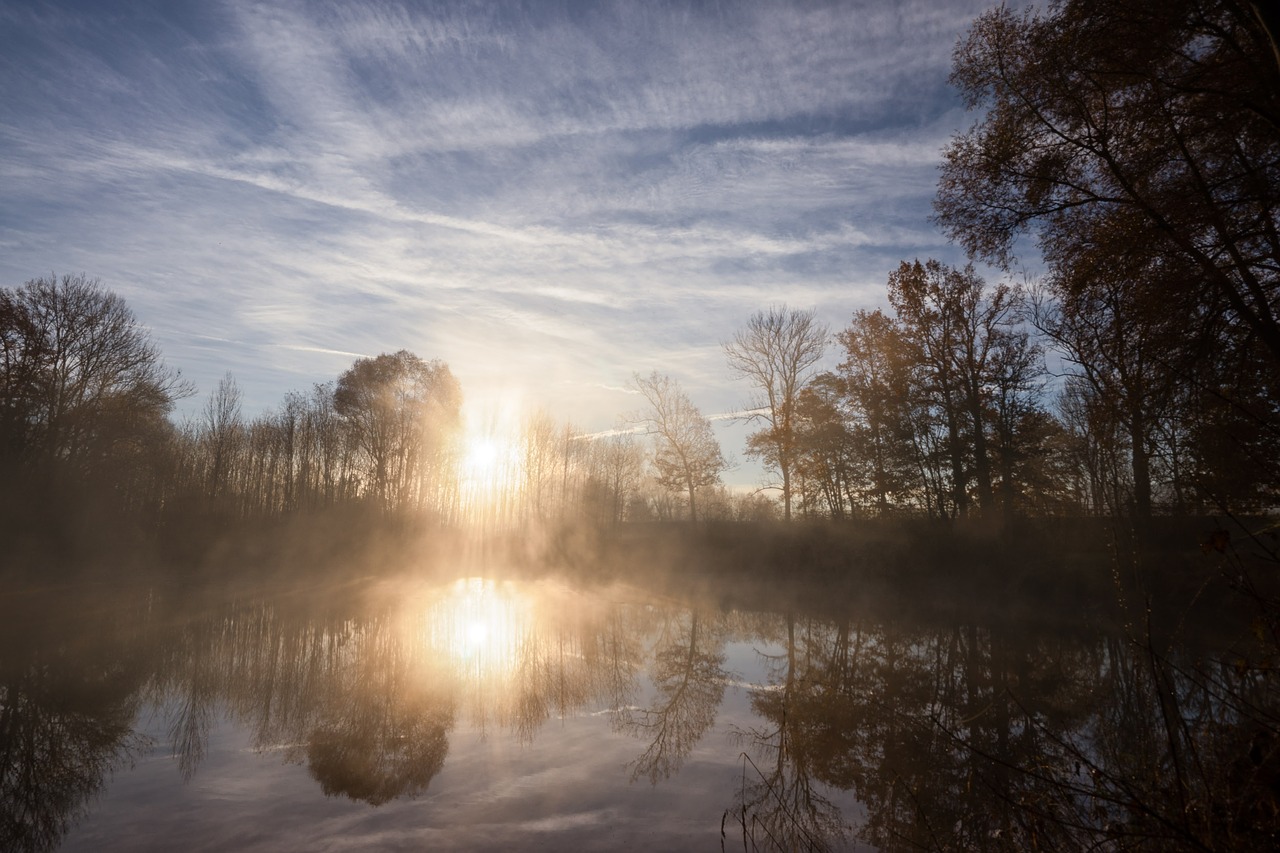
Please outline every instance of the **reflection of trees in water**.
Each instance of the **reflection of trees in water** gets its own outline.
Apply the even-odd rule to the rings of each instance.
[[[602,616],[599,629],[591,634],[584,652],[592,662],[593,692],[608,709],[627,709],[634,702],[638,688],[636,674],[645,657],[642,639],[648,629],[645,608],[615,606],[607,609]]]
[[[448,597],[427,608],[422,620],[431,652],[443,662],[470,723],[486,735],[491,724],[511,731],[521,743],[530,743],[547,720],[572,715],[595,704],[631,697],[641,654],[634,608],[622,604],[603,606],[569,590],[541,585],[528,601],[503,587],[469,585],[463,608]]]
[[[181,771],[188,779],[203,758],[210,724],[222,702],[254,733],[254,742],[260,750],[282,746],[288,760],[305,761],[327,795],[344,795],[378,805],[398,796],[420,794],[442,767],[454,718],[454,697],[417,643],[385,618],[301,615],[257,603],[187,625],[171,645],[168,674],[161,693],[169,697],[170,731]]]
[[[351,658],[334,673],[323,701],[315,706],[313,728],[306,737],[306,757],[311,775],[320,782],[325,795],[341,795],[378,805],[400,796],[422,794],[442,767],[448,748],[447,734],[454,724],[454,695],[431,668],[422,664],[420,647],[404,643],[404,636],[373,620],[353,637],[347,634],[344,652]]]
[[[166,676],[156,690],[172,716],[170,728],[181,770],[188,777],[202,759],[210,724],[222,702],[252,731],[258,749],[282,747],[286,759],[305,763],[326,792],[377,803],[422,792],[441,768],[448,749],[448,733],[460,711],[482,731],[492,723],[508,729],[522,742],[530,742],[547,719],[573,714],[595,702],[630,701],[643,648],[633,606],[598,608],[556,598],[539,606],[546,612],[527,614],[488,588],[465,587],[467,606],[459,608],[447,591],[368,614],[352,607],[328,612],[305,608],[295,612],[280,602],[236,605],[205,620],[187,624],[167,647]]]
[[[615,729],[650,742],[633,764],[632,781],[645,776],[654,784],[678,771],[694,746],[712,726],[724,692],[727,675],[724,669],[723,635],[716,620],[703,619],[695,609],[667,620],[654,652],[650,672],[656,695],[650,708],[637,708],[622,704],[615,705]]]
[[[824,625],[807,621],[798,635],[795,615],[788,614],[776,625],[783,648],[782,654],[766,656],[767,682],[751,690],[751,704],[763,723],[737,733],[749,752],[743,754],[743,782],[733,816],[742,829],[744,845],[791,850],[825,850],[842,841],[848,832],[840,810],[816,785],[816,760],[825,754],[820,746],[834,685],[821,677],[817,670],[828,635]]]
[[[444,765],[450,730],[460,709],[472,713],[477,724],[497,723],[527,742],[552,715],[571,715],[598,702],[609,708],[632,702],[644,653],[645,608],[627,604],[594,608],[553,594],[533,623],[502,626],[502,608],[467,615],[489,619],[489,625],[461,624],[463,643],[481,627],[511,640],[486,648],[491,658],[481,665],[474,649],[460,648],[427,630],[442,614],[418,599],[389,607],[323,597],[229,602],[191,612],[167,612],[152,601],[146,618],[122,627],[62,619],[39,641],[15,627],[3,635],[5,658],[0,663],[0,830],[0,849],[43,849],[55,846],[112,767],[132,754],[134,717],[144,701],[161,710],[180,774],[187,780],[199,770],[214,725],[226,712],[251,730],[256,748],[281,751],[286,760],[305,762],[325,793],[376,803],[421,793]],[[87,653],[61,650],[78,628],[97,629]],[[48,619],[32,618],[31,625],[53,624]]]
[[[517,649],[510,683],[494,691],[496,716],[499,723],[512,729],[522,743],[530,743],[542,725],[554,716],[565,716],[588,703],[592,695],[592,682],[589,659],[584,655],[582,639],[576,631],[562,629],[543,634],[539,633],[528,635]]]
[[[869,814],[860,834],[885,849],[992,849],[1007,833],[1009,789],[999,767],[986,768],[964,744],[982,744],[1007,761],[1011,752],[1006,673],[987,636],[973,627],[950,627],[913,634],[858,633],[832,664],[833,675],[845,682],[840,691],[846,714],[861,720],[859,741],[839,762],[824,770],[833,782],[853,785]]]
[[[1066,688],[1065,676],[1078,673],[1077,662],[1043,647],[1028,647],[1015,657],[999,635],[970,626],[911,629],[806,621],[802,633],[788,617],[785,649],[769,686],[753,695],[753,705],[774,728],[747,732],[757,753],[775,760],[760,763],[755,784],[746,786],[738,818],[749,823],[744,827],[785,847],[821,849],[842,838],[843,820],[833,804],[815,789],[814,782],[854,792],[867,811],[858,835],[881,849],[1035,849],[1036,837],[1018,833],[1011,806],[1027,793],[1015,788],[1006,767],[1036,754],[1039,733],[1015,721],[1011,697],[1020,686],[1042,697],[1035,711],[1058,725],[1071,725],[1073,706],[1059,700],[1077,693]]]
[[[378,805],[401,796],[414,796],[423,792],[442,767],[448,748],[447,732],[453,721],[434,707],[420,709],[410,706],[396,709],[403,712],[394,719],[382,717],[349,717],[330,722],[312,733],[307,749],[309,770],[327,796],[340,795]]]
[[[1280,768],[1275,667],[1247,649],[1225,659],[1180,653],[1161,656],[1116,636],[1074,636],[961,620],[894,625],[766,614],[742,615],[623,601],[588,607],[584,599],[551,596],[508,631],[492,616],[484,633],[469,616],[441,633],[436,598],[384,607],[277,600],[229,604],[194,618],[120,624],[67,619],[46,633],[0,632],[0,849],[53,848],[108,773],[138,745],[130,730],[139,705],[151,700],[167,712],[179,770],[189,777],[203,757],[211,725],[224,710],[250,729],[256,746],[306,764],[324,792],[375,803],[423,792],[442,768],[455,719],[500,726],[527,742],[550,717],[611,708],[615,728],[645,742],[630,770],[654,783],[676,773],[714,724],[725,691],[725,641],[751,635],[769,654],[764,681],[749,694],[756,720],[741,729],[744,777],[735,813],[747,846],[818,849],[839,843],[847,828],[832,789],[849,790],[865,808],[858,835],[880,849],[1062,849],[1269,848],[1280,830]],[[446,638],[503,636],[483,657]],[[638,674],[648,664],[653,700],[637,708]],[[91,644],[68,641],[72,621],[93,634]]]
[[[103,786],[109,774],[146,745],[132,730],[147,664],[138,647],[124,641],[102,624],[94,624],[102,632],[87,649],[63,638],[3,636],[0,640],[6,652],[0,664],[0,851],[42,851],[56,848],[69,828]]]
[[[162,646],[160,671],[163,675],[157,679],[157,694],[168,697],[168,735],[183,781],[189,781],[204,758],[209,735],[215,720],[215,707],[225,680],[212,670],[216,659],[209,652],[217,621],[200,620]]]
[[[819,850],[839,839],[840,815],[813,782],[853,791],[867,811],[858,835],[885,851],[908,850],[1150,849],[1269,849],[1280,834],[1280,759],[1275,737],[1277,698],[1272,674],[1235,666],[1194,664],[1189,656],[1154,660],[1146,648],[1120,639],[1012,633],[1010,629],[963,624],[895,628],[787,619],[768,683],[752,693],[752,706],[769,725],[742,732],[749,749],[736,819],[742,826],[744,846]]]
[[[1013,771],[1027,793],[1019,803],[1027,829],[1074,846],[1134,850],[1275,849],[1280,838],[1280,701],[1273,666],[1253,671],[1238,652],[1228,660],[1201,657],[1182,650],[1164,657],[1149,645],[1113,640],[1106,643],[1092,688],[1099,701],[1080,726],[1064,731],[1028,714],[1027,725],[1039,732],[1042,748],[1035,763],[1020,759]]]

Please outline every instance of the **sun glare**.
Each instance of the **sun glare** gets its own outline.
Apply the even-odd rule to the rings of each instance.
[[[473,435],[468,438],[464,458],[464,466],[467,476],[472,479],[483,480],[490,478],[495,472],[498,467],[502,451],[499,442],[492,436]]]
[[[526,603],[504,586],[489,580],[469,578],[457,581],[446,596],[435,604],[427,615],[426,623],[429,627],[428,643],[450,660],[467,677],[485,680],[504,676],[515,666],[521,645],[529,628]]]
[[[496,522],[501,516],[500,508],[504,499],[509,497],[519,478],[518,429],[514,414],[504,409],[491,409],[483,413],[469,413],[459,456],[459,476],[462,515],[474,523],[487,524]]]

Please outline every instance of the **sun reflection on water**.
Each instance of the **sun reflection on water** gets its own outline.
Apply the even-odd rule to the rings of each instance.
[[[588,702],[595,679],[592,661],[581,641],[600,617],[596,607],[572,591],[554,582],[527,583],[468,577],[426,592],[423,599],[411,594],[403,600],[412,640],[424,660],[419,674],[424,684],[445,685],[456,701],[458,713],[483,733],[491,723],[510,729],[522,740],[528,740],[546,720],[574,712]]]
[[[529,639],[532,628],[531,603],[510,586],[481,578],[465,578],[455,582],[444,596],[430,605],[424,615],[425,641],[430,648],[455,667],[463,678],[487,681],[500,680],[512,673],[517,666],[522,648]]]

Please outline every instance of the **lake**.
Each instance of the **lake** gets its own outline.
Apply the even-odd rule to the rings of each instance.
[[[889,606],[858,596],[739,595],[731,582],[665,589],[551,579],[507,580],[472,568],[458,577],[376,579],[241,592],[150,587],[35,590],[7,597],[0,658],[3,848],[19,850],[653,850],[1166,849],[1205,839],[1264,846],[1276,838],[1275,680],[1256,663],[1254,623],[1239,620],[1204,642],[1158,642],[1108,608],[1062,613],[1052,607]]]

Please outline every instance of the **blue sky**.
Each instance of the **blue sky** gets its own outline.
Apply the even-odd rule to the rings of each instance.
[[[248,415],[273,407],[286,392],[335,378],[358,357],[403,349],[448,362],[477,414],[497,407],[542,408],[587,430],[606,430],[639,404],[625,386],[633,373],[669,372],[709,416],[739,410],[751,390],[729,374],[720,346],[753,312],[780,303],[815,311],[835,330],[856,310],[883,304],[886,274],[905,258],[964,260],[928,220],[941,150],[952,133],[972,123],[946,81],[954,42],[988,2],[594,2],[460,3],[158,2],[0,3],[0,285],[12,287],[51,271],[89,274],[125,298],[166,355],[201,391],[183,409],[194,412],[221,375],[230,370],[244,391]],[[740,458],[744,428],[721,421],[725,452]],[[759,476],[747,464],[727,479],[747,485]]]

